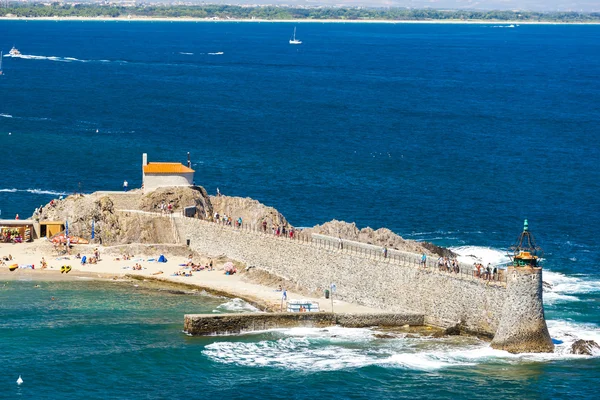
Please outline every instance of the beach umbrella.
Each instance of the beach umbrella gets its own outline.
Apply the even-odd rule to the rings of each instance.
[[[68,221],[67,219],[65,226],[66,226],[65,231],[65,236],[68,236],[69,234],[69,230]]]
[[[92,241],[95,237],[95,225],[94,220],[92,220],[91,237]]]

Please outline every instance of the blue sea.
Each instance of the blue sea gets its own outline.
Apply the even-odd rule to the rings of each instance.
[[[280,210],[295,226],[308,226],[334,219],[356,222],[358,226],[387,227],[406,238],[450,246],[465,257],[500,262],[520,232],[525,218],[545,253],[544,280],[554,285],[543,294],[550,333],[558,346],[555,354],[514,356],[491,350],[486,342],[471,338],[432,339],[405,337],[378,339],[372,329],[290,329],[227,337],[191,338],[182,333],[183,313],[241,311],[248,307],[241,302],[201,295],[180,295],[137,288],[128,283],[49,282],[11,281],[0,287],[0,398],[73,399],[84,398],[297,398],[595,398],[600,374],[600,358],[568,355],[569,345],[578,338],[600,341],[600,52],[600,26],[545,25],[508,27],[500,25],[369,24],[315,23],[297,25],[298,47],[287,44],[295,25],[287,23],[225,23],[0,21],[0,47],[6,54],[14,44],[24,55],[3,58],[4,75],[0,77],[0,147],[3,151],[0,181],[0,218],[26,217],[56,196],[100,190],[120,190],[124,179],[133,187],[141,185],[141,157],[145,151],[151,161],[184,161],[189,150],[198,183],[212,193],[251,197]],[[14,382],[22,374],[23,386]]]

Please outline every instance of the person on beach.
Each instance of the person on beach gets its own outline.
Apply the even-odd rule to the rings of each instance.
[[[426,265],[426,260],[427,258],[425,253],[423,253],[421,259],[421,264],[424,268]]]
[[[15,220],[19,220],[19,214],[16,214],[15,219]]]
[[[340,250],[343,250],[343,242],[341,236],[338,236],[338,246]]]
[[[242,227],[242,223],[243,223],[242,217],[239,217],[237,222],[238,226],[238,228],[241,228]]]
[[[284,287],[282,294],[282,298],[284,301],[287,300],[287,291]]]
[[[125,180],[123,183],[123,190],[126,192],[128,189],[128,182]]]
[[[263,227],[263,232],[266,233],[267,231],[267,221],[263,221],[262,225]]]
[[[210,259],[209,266],[210,269],[208,270],[212,271],[214,270],[213,266],[213,262],[212,259]]]
[[[47,263],[44,257],[43,256],[40,263],[41,265],[41,269],[46,269],[47,267]]]

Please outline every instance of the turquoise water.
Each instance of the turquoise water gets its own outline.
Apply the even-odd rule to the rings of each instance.
[[[377,340],[369,330],[270,332],[231,338],[189,338],[180,332],[187,303],[193,312],[212,311],[218,304],[200,297],[178,303],[152,301],[131,288],[96,291],[96,285],[67,287],[57,303],[47,304],[55,289],[32,289],[32,283],[11,283],[11,291],[2,291],[0,357],[9,373],[0,378],[0,397],[65,398],[143,398],[228,396],[233,398],[394,397],[559,397],[590,398],[595,394],[591,382],[599,378],[598,358],[570,357],[566,349],[577,338],[600,340],[599,272],[600,194],[600,28],[596,26],[527,26],[399,24],[303,24],[297,28],[302,47],[287,44],[293,28],[290,24],[67,22],[0,21],[0,47],[6,51],[14,44],[25,56],[4,58],[4,75],[0,80],[0,145],[6,154],[0,179],[0,216],[24,215],[56,196],[76,191],[119,190],[125,178],[134,186],[141,184],[141,153],[147,152],[151,161],[183,161],[190,150],[197,182],[213,192],[252,197],[279,209],[295,226],[309,226],[335,218],[375,227],[387,226],[404,237],[450,246],[468,260],[501,261],[527,219],[545,253],[545,280],[554,286],[544,292],[549,328],[558,345],[555,355],[513,357],[489,350],[486,343],[409,339]],[[21,373],[26,384],[16,388],[17,373]],[[47,329],[38,329],[39,321],[48,321]]]
[[[401,398],[405,397],[468,398],[489,398],[492,390],[496,398],[554,398],[569,395],[578,398],[591,398],[600,375],[598,359],[560,355],[537,356],[533,355],[515,356],[491,350],[486,343],[473,338],[449,338],[445,339],[411,338],[399,333],[396,339],[379,339],[373,336],[377,332],[367,329],[287,329],[230,337],[189,337],[182,332],[183,313],[240,311],[244,303],[205,295],[180,295],[149,288],[144,283],[80,282],[36,282],[27,280],[6,282],[0,290],[0,361],[5,372],[0,379],[0,397],[5,398],[190,398],[313,398],[323,396],[342,398]],[[18,387],[15,382],[19,374],[25,382]]]

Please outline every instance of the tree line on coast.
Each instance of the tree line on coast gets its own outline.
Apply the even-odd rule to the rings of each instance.
[[[567,22],[571,23],[600,22],[600,13],[509,11],[442,10],[426,9],[335,7],[319,7],[257,6],[243,6],[210,4],[193,6],[189,5],[140,5],[131,7],[97,4],[66,4],[54,3],[50,4],[32,3],[9,3],[0,10],[0,16],[9,16],[34,18],[38,17],[103,17],[122,18],[126,17],[165,18],[231,19],[292,20],[298,19],[321,20],[352,20],[445,21],[485,21],[496,22],[509,21],[532,22]]]

